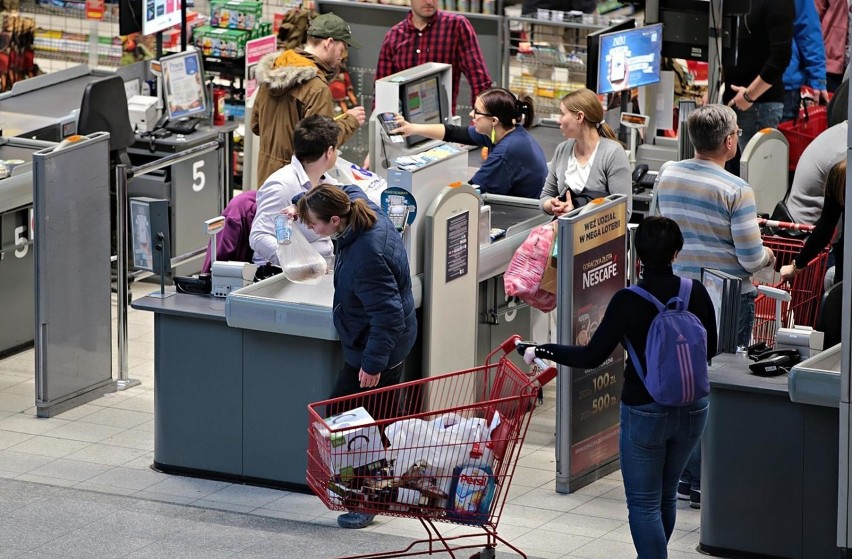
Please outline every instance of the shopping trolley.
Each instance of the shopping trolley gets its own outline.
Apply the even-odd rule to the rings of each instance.
[[[799,253],[804,245],[805,239],[786,238],[774,235],[763,235],[763,245],[773,250],[776,260],[774,267],[775,273],[771,279],[762,278],[754,281],[760,291],[760,285],[768,285],[790,295],[778,300],[764,293],[759,293],[755,301],[755,314],[752,343],[764,342],[770,347],[774,345],[776,331],[780,327],[790,327],[794,324],[804,326],[814,326],[822,293],[822,283],[826,270],[829,248],[822,251],[808,263],[806,267],[790,282],[781,281],[778,273],[781,267],[790,264]],[[809,232],[813,230],[813,226],[771,220],[759,219],[758,223],[763,227]]]
[[[347,559],[400,557],[447,552],[453,558],[457,550],[481,548],[471,559],[493,559],[498,541],[526,559],[527,555],[497,535],[497,528],[537,397],[538,389],[556,376],[556,369],[537,362],[543,371],[536,377],[527,376],[508,357],[521,339],[514,335],[489,354],[483,366],[310,404],[307,481],[313,492],[332,510],[418,519],[429,536],[397,551],[353,556]],[[475,527],[457,536],[443,537],[436,526],[436,521]]]

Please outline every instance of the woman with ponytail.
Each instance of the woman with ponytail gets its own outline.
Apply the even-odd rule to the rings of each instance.
[[[617,141],[615,132],[604,121],[604,110],[596,94],[589,89],[579,89],[564,96],[561,101],[559,123],[563,136],[567,139],[558,146],[548,166],[548,174],[540,198],[540,206],[545,213],[559,216],[594,199],[614,193],[626,194],[628,217],[632,207],[632,184],[628,159],[623,146]]]
[[[542,148],[526,130],[532,125],[534,116],[532,101],[528,96],[521,101],[510,91],[500,88],[493,88],[483,92],[476,98],[474,110],[469,113],[473,123],[468,127],[438,124],[415,124],[406,122],[400,115],[395,119],[399,127],[393,132],[404,136],[419,135],[434,139],[470,145],[477,145],[487,148],[488,152],[482,165],[469,182],[480,187],[481,192],[532,198],[538,198],[547,175],[547,163]]]
[[[386,215],[356,185],[339,186],[320,184],[304,193],[297,201],[298,218],[309,228],[319,235],[326,235],[335,240],[333,319],[342,344],[345,362],[339,374],[330,398],[353,395],[367,390],[399,384],[403,371],[403,363],[414,344],[417,333],[417,326],[411,280],[406,251],[399,233]],[[343,528],[359,528],[369,525],[373,515],[351,512],[339,516],[338,523]],[[365,398],[364,407],[377,421],[393,407],[386,401],[380,405],[371,398]],[[330,416],[348,410],[327,410]]]

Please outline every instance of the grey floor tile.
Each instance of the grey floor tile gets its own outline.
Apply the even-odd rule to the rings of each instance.
[[[60,458],[30,471],[29,474],[70,480],[78,482],[86,481],[110,469],[111,466],[100,464]]]
[[[547,552],[553,552],[560,551],[563,553],[573,553],[579,548],[595,540],[593,538],[538,529],[530,532],[513,540],[513,545],[529,553],[535,553],[540,551]]]
[[[158,483],[145,489],[149,492],[174,495],[176,496],[190,498],[194,500],[207,497],[231,484],[224,482],[179,476],[170,476]]]
[[[148,412],[136,411],[119,408],[123,403],[112,407],[102,409],[92,414],[86,416],[80,419],[81,422],[130,429],[147,422],[152,419],[152,414]],[[135,400],[131,398],[124,402]]]
[[[511,503],[528,507],[538,508],[562,512],[570,511],[590,501],[594,498],[587,495],[565,494],[560,494],[551,490],[539,489],[533,489],[528,492],[512,500]]]
[[[65,424],[50,431],[50,436],[88,442],[100,442],[124,432],[127,429],[117,427],[84,423],[77,421],[73,421]]]
[[[7,472],[13,472],[16,474],[21,474],[30,472],[35,469],[53,461],[54,458],[43,456],[13,452],[8,450],[0,450],[0,469]]]
[[[0,449],[5,449],[35,437],[35,435],[10,431],[0,430]]]
[[[561,531],[566,533],[594,538],[598,538],[624,525],[622,521],[596,517],[592,517],[569,512],[562,514],[554,519],[542,525],[541,528],[552,531]]]
[[[69,459],[96,463],[111,466],[120,466],[147,454],[148,451],[98,443],[92,443],[66,456]]]
[[[148,451],[152,451],[154,447],[154,435],[152,431],[141,430],[137,429],[128,429],[104,439],[101,442],[105,444]]]
[[[66,557],[84,559],[90,559],[94,557],[124,557],[133,552],[153,543],[154,540],[139,537],[131,532],[120,532],[106,533],[97,529],[81,529],[55,539],[36,548],[35,551],[51,554],[61,554]]]
[[[61,427],[71,425],[68,421],[56,418],[38,418],[33,415],[18,413],[0,420],[0,430],[6,431],[10,431],[35,435],[41,435],[55,430]],[[0,394],[0,403],[2,403],[3,394]]]
[[[140,491],[148,489],[168,479],[168,475],[148,469],[141,470],[133,468],[121,467],[114,467],[86,480],[87,483],[109,486],[122,487],[135,491]]]
[[[204,499],[212,502],[216,502],[239,505],[254,508],[259,508],[266,507],[271,503],[280,499],[288,495],[288,492],[274,489],[237,484],[233,484],[225,487],[213,493],[207,495]]]
[[[614,540],[598,539],[571,551],[572,555],[579,557],[591,559],[636,559],[636,550],[631,541],[630,543]]]
[[[47,436],[35,436],[12,446],[8,447],[8,450],[28,454],[33,454],[50,457],[57,458],[65,457],[83,449],[90,445],[91,443]]]

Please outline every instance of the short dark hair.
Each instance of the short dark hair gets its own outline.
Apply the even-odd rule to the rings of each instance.
[[[681,231],[676,222],[668,218],[659,216],[651,216],[646,218],[639,224],[634,237],[634,245],[640,260],[646,265],[670,265],[674,259],[676,253],[682,249],[684,241]]]
[[[531,97],[527,96],[519,100],[513,93],[503,88],[495,87],[482,92],[479,96],[485,109],[486,113],[498,119],[505,129],[511,129],[518,125],[528,128],[532,127],[534,116],[534,109]]]
[[[310,115],[300,121],[294,131],[293,147],[295,156],[303,163],[313,163],[322,157],[330,147],[337,147],[339,128],[330,117],[319,115]]]

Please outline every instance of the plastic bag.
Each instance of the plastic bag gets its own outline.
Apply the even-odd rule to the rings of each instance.
[[[381,206],[381,193],[387,188],[388,184],[384,178],[349,161],[342,157],[338,156],[335,166],[330,170],[326,172],[326,175],[333,178],[342,184],[354,184],[362,189],[371,201],[377,205]]]
[[[541,288],[541,284],[550,255],[555,235],[554,221],[533,228],[527,238],[516,251],[504,275],[504,285],[506,294],[510,296],[516,296],[536,308],[545,312],[553,310],[556,306],[556,295]]]
[[[292,227],[290,243],[279,244],[277,250],[279,262],[284,276],[293,283],[313,284],[318,283],[327,272],[328,265],[325,259],[305,238],[299,227]]]
[[[385,435],[390,443],[385,457],[394,464],[394,476],[401,477],[414,466],[430,468],[434,471],[446,473],[452,472],[454,468],[469,461],[474,443],[485,443],[488,434],[485,420],[481,418],[464,418],[455,414],[445,414],[429,422],[419,419],[406,419],[393,423],[386,428]]]

